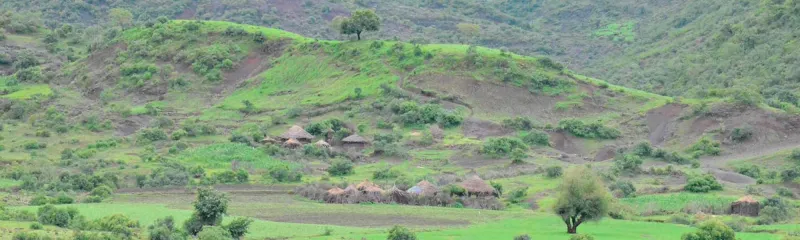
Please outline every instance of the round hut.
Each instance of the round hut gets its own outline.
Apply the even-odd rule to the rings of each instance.
[[[294,149],[294,148],[298,148],[302,146],[302,143],[299,141],[293,138],[291,138],[286,141],[286,142],[283,143],[283,147]]]
[[[495,189],[479,177],[475,176],[461,183],[460,186],[464,188],[469,196],[477,196],[481,197],[492,196],[495,194]]]
[[[353,195],[357,195],[359,192],[355,186],[351,185],[348,186],[348,187],[344,189],[346,195],[353,196]]]
[[[324,199],[326,203],[342,203],[344,202],[345,190],[342,189],[337,187],[328,190]]]
[[[295,125],[294,125],[287,131],[281,135],[280,134],[280,139],[284,141],[287,141],[291,139],[295,139],[300,142],[303,143],[309,143],[315,137],[309,133],[302,128],[302,127]]]
[[[760,203],[751,196],[744,196],[731,204],[731,214],[735,214],[739,215],[756,217],[759,215],[760,207]]]
[[[439,191],[439,190],[436,186],[429,182],[425,180],[421,180],[416,186],[420,189],[419,195],[427,196],[431,196],[436,195]]]
[[[329,143],[323,140],[318,140],[314,145],[317,147],[325,149],[328,149],[332,146]]]
[[[368,180],[365,180],[357,185],[356,184],[356,189],[360,191],[366,191],[366,189],[371,188],[376,188],[380,189],[379,186],[373,183]]]
[[[397,188],[398,187],[394,186],[392,188],[387,191],[389,195],[390,201],[399,204],[409,204],[411,198],[410,194]]]
[[[369,141],[365,138],[355,134],[354,134],[342,139],[342,142],[345,147],[356,148],[362,148],[366,147],[369,143]]]

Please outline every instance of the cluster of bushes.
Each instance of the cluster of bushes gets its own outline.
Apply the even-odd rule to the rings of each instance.
[[[634,146],[634,147],[631,151],[632,154],[642,157],[650,157],[663,160],[663,161],[668,162],[680,164],[685,164],[691,162],[690,158],[678,152],[668,152],[665,150],[651,146],[649,142],[643,142]]]
[[[165,131],[161,129],[155,128],[146,128],[138,131],[137,136],[137,143],[149,143],[159,141],[166,140],[169,138],[168,137]]]
[[[93,221],[89,221],[74,208],[69,207],[65,208],[58,208],[51,205],[46,205],[39,208],[36,215],[39,223],[45,225],[52,225],[64,228],[67,228],[79,231],[99,231],[99,233],[86,233],[85,237],[93,237],[88,239],[116,239],[120,238],[127,239],[133,237],[135,232],[138,232],[139,227],[139,223],[123,215],[118,214],[104,217]],[[85,239],[79,237],[75,239]]]
[[[246,218],[239,218],[235,219],[226,225],[222,225],[224,215],[227,213],[227,207],[229,200],[225,194],[210,189],[198,188],[197,200],[193,203],[194,207],[194,212],[190,218],[183,223],[184,230],[191,235],[199,237],[199,239],[217,239],[224,240],[241,239],[248,231],[249,225],[254,221]],[[175,228],[171,227],[167,224],[162,224],[162,229]],[[168,220],[158,222],[172,222]]]
[[[203,123],[196,121],[189,120],[182,123],[181,128],[186,134],[181,136],[193,137],[204,136],[208,136],[215,135],[217,132],[216,128],[212,125]]]
[[[746,125],[738,128],[734,128],[731,133],[729,137],[731,141],[739,143],[742,142],[749,140],[753,136],[754,132],[752,128],[752,127]]]
[[[628,181],[621,181],[621,180],[615,182],[609,186],[609,190],[617,197],[627,198],[630,197],[635,197],[636,195],[636,189],[634,185],[630,182]]]
[[[354,173],[354,167],[353,163],[349,160],[345,159],[334,159],[331,163],[331,165],[327,168],[327,172],[332,176],[345,176]]]
[[[522,141],[530,145],[546,146],[550,146],[550,141],[549,136],[550,135],[545,132],[538,130],[530,130],[530,131],[522,133],[520,137]]]
[[[143,63],[139,63],[131,64],[126,64],[120,67],[121,81],[124,87],[133,88],[140,88],[145,86],[153,82],[153,77],[157,76],[159,69],[156,65],[147,63]]]
[[[705,136],[700,139],[686,151],[691,154],[694,158],[698,158],[702,156],[715,156],[720,155],[722,151],[720,142],[712,139],[709,137]]]
[[[704,174],[702,175],[698,175],[690,176],[684,188],[684,190],[691,192],[700,193],[706,193],[711,191],[722,190],[722,186],[713,175],[709,174]]]
[[[519,131],[528,131],[533,129],[537,127],[537,124],[532,121],[531,119],[523,117],[515,117],[517,118],[506,119],[502,120],[502,125],[504,128],[511,129]]]
[[[203,184],[207,185],[220,184],[238,184],[247,183],[249,179],[249,173],[244,170],[233,171],[229,170],[227,171],[223,171],[204,178],[201,180]],[[195,178],[198,174],[194,171],[193,171]]]
[[[397,132],[387,134],[381,133],[374,135],[373,144],[373,153],[376,155],[390,156],[394,156],[403,157],[407,155],[406,149],[401,146],[402,134]]]
[[[607,139],[615,139],[620,137],[621,133],[619,130],[604,126],[601,122],[586,123],[580,120],[576,119],[567,119],[559,121],[558,129],[566,131],[570,133],[575,136],[584,138]]]
[[[165,167],[155,169],[148,175],[136,175],[136,181],[137,187],[142,188],[148,187],[153,188],[172,186],[186,186],[190,181],[190,171],[186,167],[175,164],[170,164]]]
[[[464,121],[463,117],[457,113],[443,109],[439,104],[426,104],[420,105],[414,101],[394,101],[390,106],[391,111],[396,114],[393,119],[397,122],[409,125],[438,124],[446,128],[458,126]]]
[[[488,155],[495,158],[498,158],[506,156],[510,154],[517,149],[527,150],[528,146],[521,140],[517,138],[503,137],[499,138],[490,138],[484,141],[483,145],[481,149],[481,153]]]
[[[81,173],[71,174],[67,172],[60,173],[56,179],[46,173],[39,171],[27,172],[15,171],[10,174],[11,179],[22,181],[21,187],[23,190],[36,191],[45,190],[43,191],[57,192],[80,191],[87,192],[101,186],[107,186],[113,189],[118,188],[120,181],[117,175],[110,173],[106,173],[102,175],[89,175]]]
[[[208,81],[218,81],[222,79],[221,71],[233,69],[235,59],[230,59],[243,52],[236,44],[216,44],[208,46],[196,48],[186,52],[183,52],[177,56],[178,60],[190,63],[194,72],[201,76],[205,76]]]
[[[267,173],[268,177],[272,179],[277,182],[300,182],[303,176],[302,170],[293,168],[287,165],[277,165],[269,168]],[[352,164],[351,166],[351,172],[352,170]],[[269,179],[266,176],[265,179]]]
[[[432,206],[462,208],[484,209],[497,210],[503,209],[506,206],[496,198],[473,197],[467,196],[466,190],[457,186],[453,186],[443,187],[441,192],[434,195],[396,194],[389,192],[385,192],[381,194],[356,191],[333,197],[327,196],[327,190],[334,187],[326,183],[318,183],[299,187],[293,191],[303,197],[316,201],[322,201],[330,203],[349,204],[361,204],[374,203],[397,204],[420,206]],[[407,190],[397,186],[402,191]]]
[[[640,167],[643,162],[642,158],[635,154],[617,154],[614,159],[614,166],[615,170],[622,172],[631,173],[635,173],[639,171]]]

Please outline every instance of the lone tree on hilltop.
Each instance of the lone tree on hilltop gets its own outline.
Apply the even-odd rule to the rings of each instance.
[[[369,31],[378,31],[380,27],[380,20],[378,16],[371,10],[358,10],[353,13],[351,17],[345,18],[337,19],[336,24],[338,27],[341,34],[356,34],[358,39],[360,41],[362,32]]]
[[[607,214],[610,200],[610,195],[601,181],[591,170],[582,166],[569,169],[565,174],[558,193],[557,201],[554,207],[554,212],[559,215],[567,226],[567,232],[571,234],[575,234],[579,225],[588,221],[597,221],[603,218]]]

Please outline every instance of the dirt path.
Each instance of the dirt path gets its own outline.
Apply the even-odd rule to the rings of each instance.
[[[756,183],[756,180],[748,176],[743,175],[731,170],[728,165],[728,164],[736,161],[770,155],[783,151],[800,147],[800,143],[795,137],[778,144],[765,147],[757,150],[721,156],[704,157],[700,159],[703,169],[712,174],[720,180],[737,184],[752,184]]]

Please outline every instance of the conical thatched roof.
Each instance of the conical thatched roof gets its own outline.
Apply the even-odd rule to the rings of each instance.
[[[366,191],[364,190],[371,187],[375,187],[379,188],[379,186],[373,183],[368,180],[364,180],[363,182],[359,183],[356,187],[356,189],[362,191]]]
[[[392,188],[387,191],[392,202],[393,202],[401,204],[408,204],[410,199],[410,194],[397,188],[398,187],[394,186]]]
[[[355,134],[354,134],[342,139],[342,142],[347,143],[368,143],[369,141],[365,138]]]
[[[318,147],[329,148],[331,147],[331,145],[323,140],[320,140],[316,142],[315,145],[316,146]]]
[[[280,137],[282,139],[289,139],[306,140],[310,140],[314,138],[315,137],[306,131],[301,127],[296,125],[293,125],[287,132],[283,133]]]
[[[327,193],[329,195],[334,195],[332,196],[341,195],[345,194],[345,190],[342,189],[337,187],[335,187],[333,188],[328,190]]]
[[[736,202],[749,203],[760,203],[756,200],[751,196],[744,196],[736,201]]]
[[[356,194],[358,191],[356,187],[352,185],[349,185],[348,187],[344,189],[345,193],[349,195]]]
[[[282,146],[290,148],[295,148],[301,146],[302,146],[302,142],[301,144],[297,139],[291,138],[282,144],[284,145]]]
[[[474,195],[494,195],[495,189],[479,177],[475,176],[461,183],[460,186],[464,188],[469,194]]]
[[[383,193],[383,190],[380,188],[376,186],[368,186],[370,187],[366,187],[363,191],[366,193],[375,194],[379,194]]]
[[[416,185],[420,190],[421,191],[417,194],[426,195],[433,195],[437,193],[439,191],[437,187],[431,183],[425,180],[422,181],[421,181]]]

